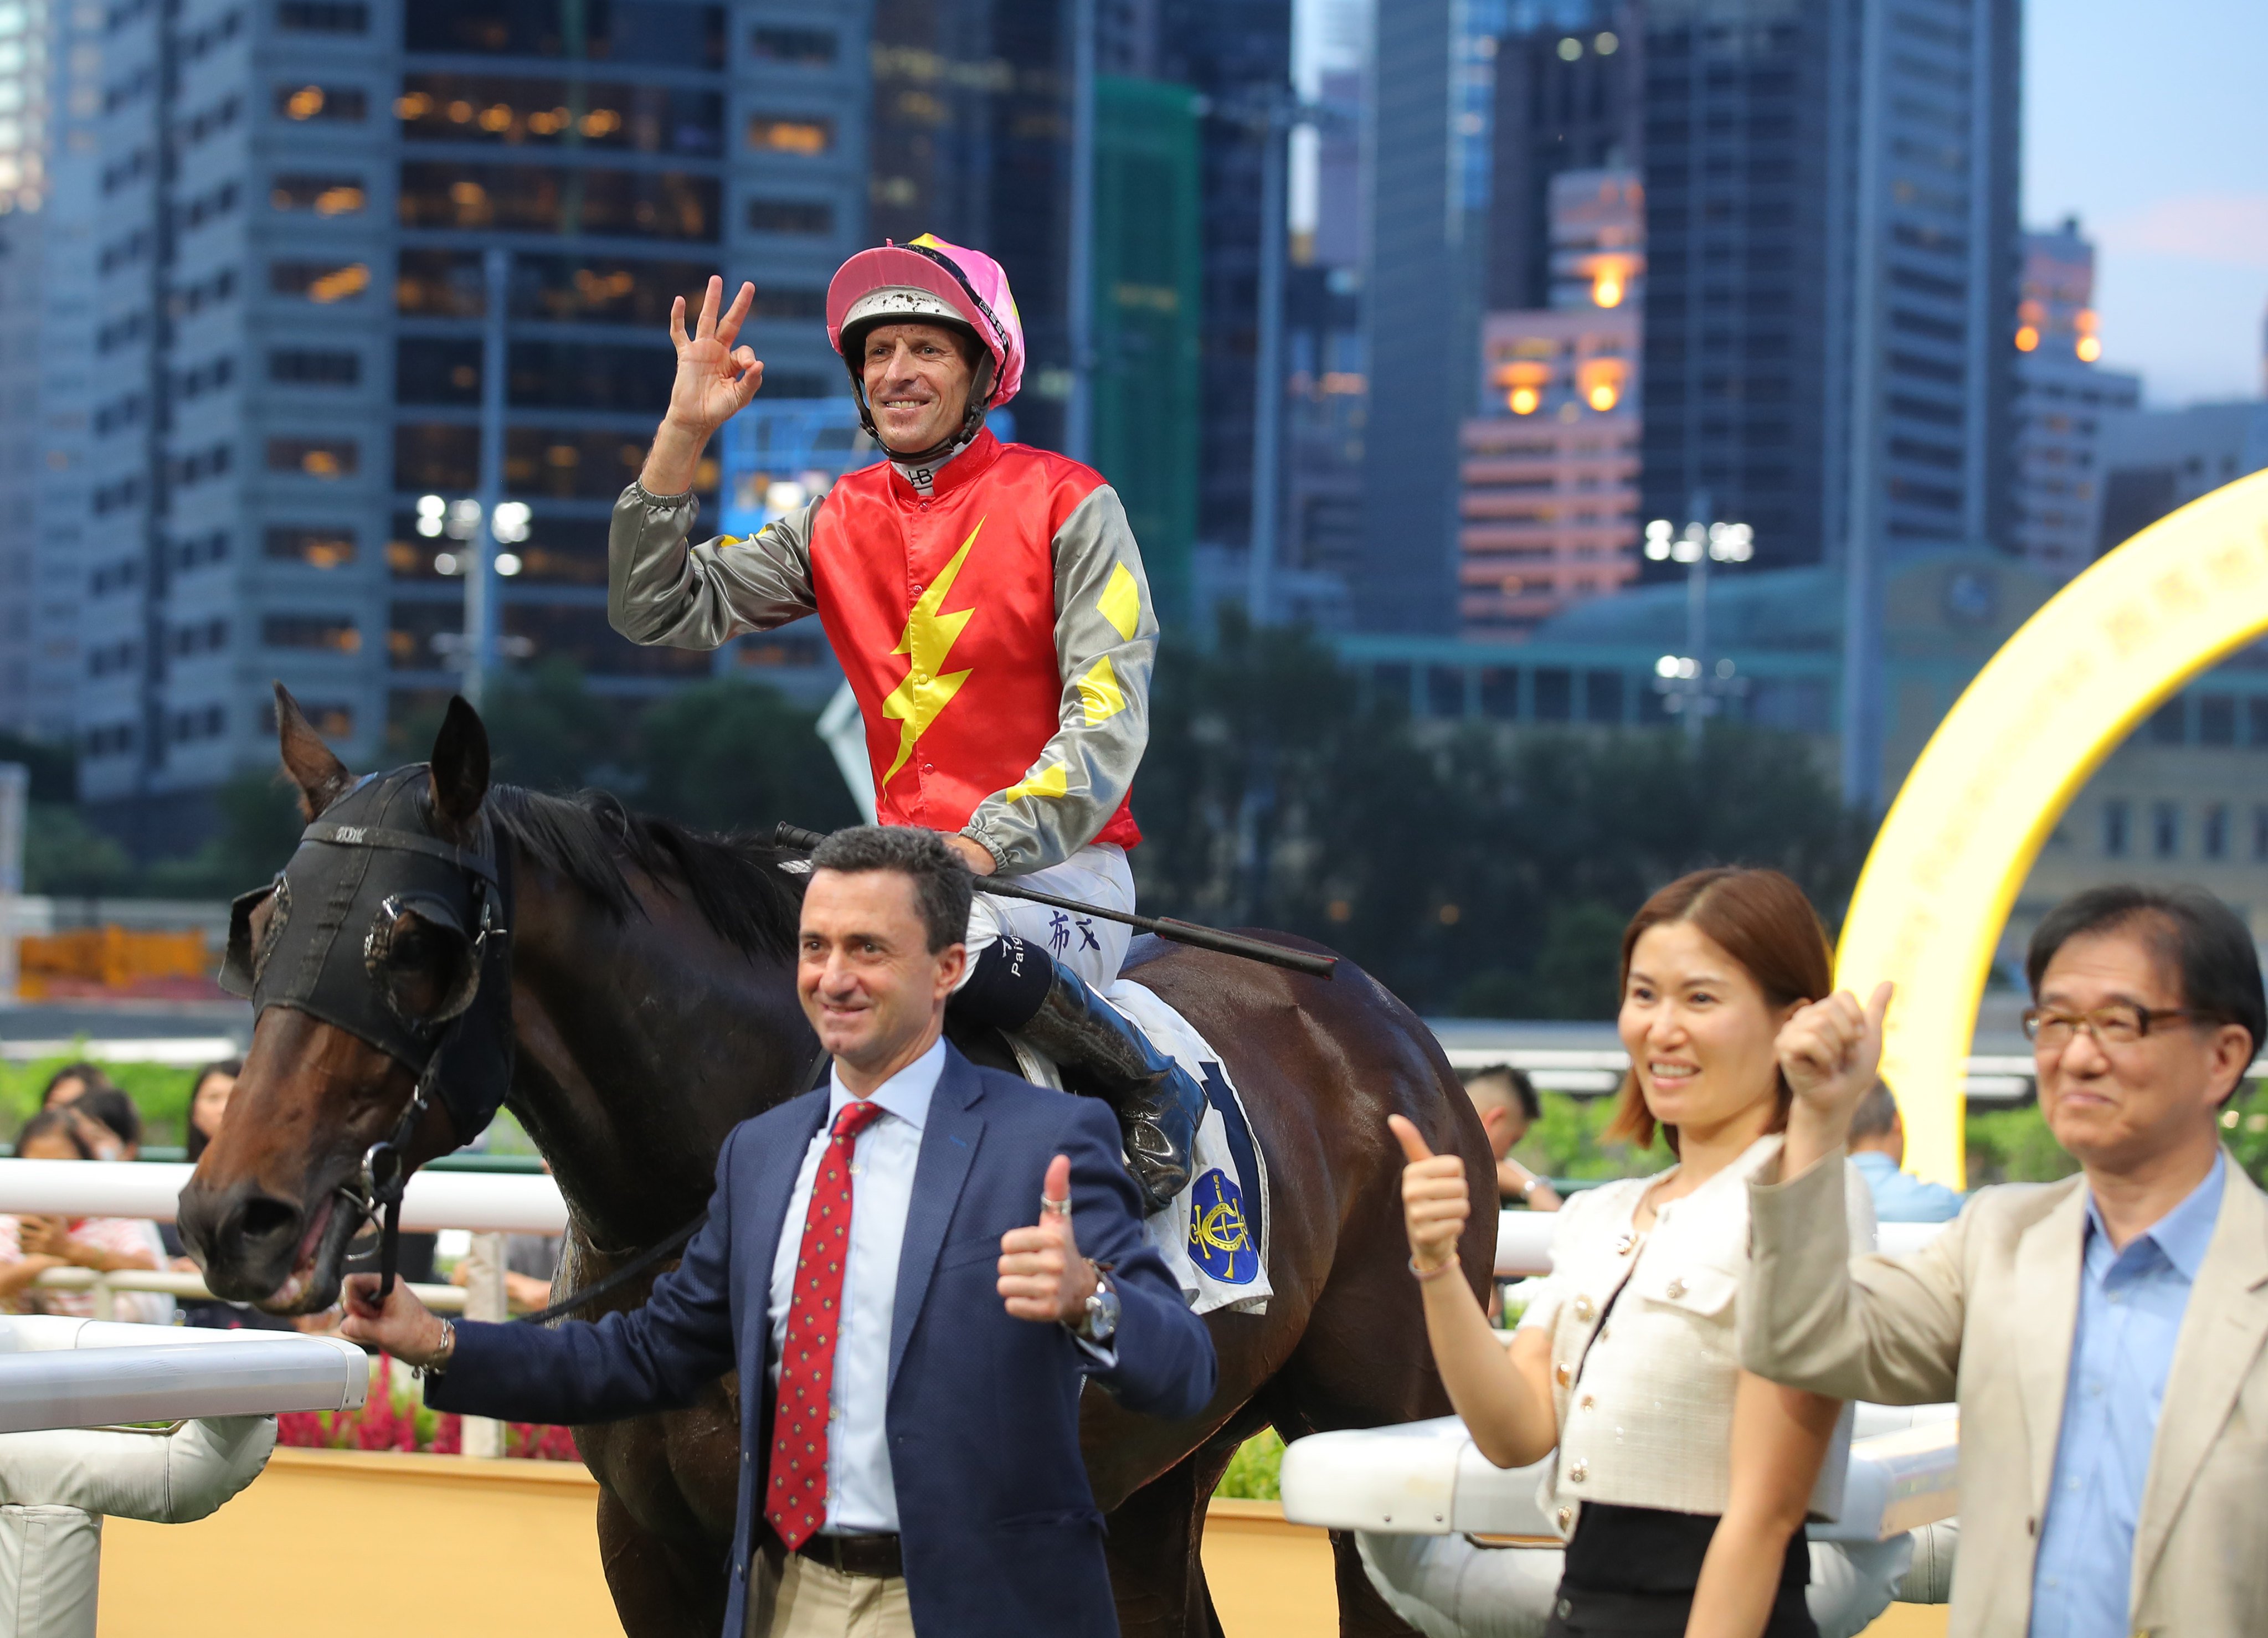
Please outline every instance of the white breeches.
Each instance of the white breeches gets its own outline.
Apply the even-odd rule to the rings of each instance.
[[[1005,932],[1017,936],[1069,967],[1091,987],[1101,991],[1118,976],[1133,930],[1121,922],[1057,910],[1042,905],[987,894],[979,884],[971,908],[966,944],[971,960]],[[1135,892],[1124,849],[1115,843],[1090,843],[1060,864],[1009,878],[1020,886],[1121,912],[1133,911]]]

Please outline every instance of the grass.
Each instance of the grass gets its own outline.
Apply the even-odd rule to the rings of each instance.
[[[1214,1494],[1217,1499],[1280,1501],[1280,1472],[1284,1446],[1281,1437],[1272,1429],[1264,1429],[1239,1447]]]

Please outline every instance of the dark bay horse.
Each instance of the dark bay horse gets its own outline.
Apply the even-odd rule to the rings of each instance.
[[[1199,1417],[1170,1424],[1130,1415],[1090,1390],[1082,1436],[1125,1633],[1180,1638],[1219,1634],[1198,1556],[1206,1502],[1238,1444],[1269,1424],[1286,1436],[1445,1414],[1400,1223],[1398,1153],[1385,1117],[1404,1113],[1439,1151],[1462,1153],[1474,1183],[1474,1228],[1462,1252],[1469,1282],[1484,1290],[1493,1260],[1493,1168],[1484,1133],[1429,1031],[1383,988],[1347,961],[1328,982],[1219,955],[1143,941],[1129,966],[1220,1047],[1252,1117],[1271,1179],[1269,1311],[1209,1316],[1220,1364],[1218,1396]],[[577,1289],[663,1238],[701,1208],[727,1130],[813,1084],[819,1054],[792,988],[799,884],[767,845],[697,835],[592,795],[571,801],[488,783],[488,742],[475,714],[457,701],[438,738],[416,803],[431,836],[468,848],[485,811],[515,878],[509,1015],[518,1049],[507,1103],[549,1159],[573,1218],[557,1291]],[[413,1073],[365,1040],[292,1007],[261,1011],[225,1125],[182,1194],[180,1227],[216,1294],[287,1311],[320,1311],[335,1300],[354,1212],[337,1204],[369,1146],[391,1134],[413,1098]],[[601,1489],[598,1525],[604,1568],[630,1638],[713,1638],[721,1626],[738,1451],[737,1381],[725,1377],[691,1408],[574,1430]],[[356,784],[279,687],[281,753],[312,821]],[[1342,1634],[1406,1634],[1367,1583],[1350,1538],[1334,1536]],[[425,945],[411,937],[372,957],[372,981],[414,997]],[[414,1162],[455,1146],[447,1113],[434,1105],[409,1146]],[[633,1280],[600,1306],[634,1306],[648,1287]]]

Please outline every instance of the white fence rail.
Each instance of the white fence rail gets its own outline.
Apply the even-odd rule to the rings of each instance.
[[[195,1168],[186,1164],[143,1163],[116,1164],[0,1158],[0,1214],[97,1216],[173,1222],[180,1193]],[[455,1229],[482,1232],[558,1235],[564,1230],[568,1213],[556,1181],[546,1174],[422,1172],[412,1177],[403,1202],[402,1230],[421,1232]]]
[[[1500,1213],[1494,1270],[1500,1279],[1547,1275],[1551,1270],[1550,1246],[1557,1215],[1522,1210]],[[1940,1223],[1892,1223],[1878,1225],[1877,1249],[1891,1254],[1905,1254],[1920,1248],[1946,1226]]]
[[[358,1346],[339,1339],[253,1332],[203,1332],[46,1317],[10,1317],[0,1320],[0,1433],[170,1421],[202,1417],[272,1414],[284,1411],[352,1409],[364,1403],[369,1383],[369,1358]]]

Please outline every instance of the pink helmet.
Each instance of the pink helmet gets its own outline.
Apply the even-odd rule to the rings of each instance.
[[[958,324],[972,331],[992,359],[991,392],[972,411],[1007,403],[1020,389],[1026,349],[1020,317],[1005,271],[992,258],[924,234],[903,246],[892,243],[856,253],[839,268],[830,283],[827,302],[828,337],[858,382],[861,371],[846,349],[866,327],[878,322],[929,320]]]

